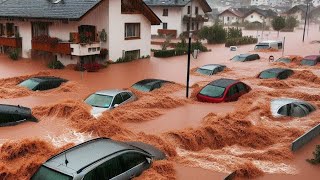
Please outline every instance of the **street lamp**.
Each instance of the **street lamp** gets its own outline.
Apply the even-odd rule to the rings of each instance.
[[[187,71],[187,76],[186,93],[186,98],[189,98],[189,91],[190,75],[190,67],[191,61],[190,63],[191,59],[191,42],[192,34],[191,30],[192,24],[192,0],[189,2],[191,3],[190,6],[190,14],[189,19],[190,17],[189,24],[189,32],[188,30],[189,36],[188,53]]]
[[[307,21],[308,17],[308,13],[310,4],[310,0],[307,0],[307,7],[305,17],[305,21],[303,35],[303,43],[305,40],[305,36]]]

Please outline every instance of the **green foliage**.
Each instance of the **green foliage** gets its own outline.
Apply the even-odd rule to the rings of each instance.
[[[19,50],[17,49],[10,49],[8,55],[10,59],[14,60],[14,61],[19,59]]]
[[[286,22],[285,18],[284,18],[280,16],[276,17],[272,20],[272,26],[275,31],[279,31],[283,29],[284,27],[285,29],[286,23]]]
[[[285,20],[285,29],[291,31],[293,31],[295,27],[299,26],[298,25],[298,22],[296,18],[291,16],[289,17]]]
[[[167,49],[170,45],[172,37],[171,36],[167,36],[165,41],[161,44],[161,49],[163,50],[167,50]]]
[[[257,38],[253,38],[252,36],[243,36],[245,37],[236,38],[228,39],[226,42],[225,47],[235,46],[240,45],[255,44],[259,41],[258,40]]]
[[[53,69],[64,69],[65,66],[58,60],[55,60],[48,63],[48,68]]]
[[[314,158],[312,159],[307,159],[307,163],[308,162],[312,164],[320,164],[320,145],[317,145],[315,151],[313,153]]]
[[[267,23],[262,24],[264,23],[257,22],[254,22],[250,23],[247,21],[245,21],[242,26],[247,30],[263,30],[261,29],[265,30],[269,30],[271,28],[265,24]]]
[[[172,57],[176,55],[176,50],[174,49],[170,50],[159,50],[154,52],[154,56],[157,57]]]
[[[217,23],[210,27],[207,27],[205,26],[199,30],[198,37],[201,39],[205,39],[207,40],[209,44],[216,44],[223,43],[225,42],[227,37],[227,33],[223,26]]]
[[[233,28],[228,28],[227,33],[227,39],[238,38],[242,37],[242,30],[241,28],[237,28],[231,27]]]

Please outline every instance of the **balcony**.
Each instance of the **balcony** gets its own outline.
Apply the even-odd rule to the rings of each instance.
[[[174,37],[174,39],[177,35],[177,30],[165,29],[158,29],[158,34],[161,35],[170,35]]]
[[[21,48],[22,46],[22,40],[21,38],[9,37],[0,37],[0,46],[6,46],[16,48]]]
[[[95,55],[99,55],[101,47],[100,48],[100,43],[96,43],[86,44],[81,43],[79,44],[72,44],[70,45],[71,49],[71,55],[78,56],[82,56]]]
[[[49,42],[43,42],[32,40],[32,50],[44,51],[45,52],[56,53],[70,55],[71,53],[70,43],[68,42],[59,42],[55,44],[53,44]]]
[[[197,15],[192,17],[192,22],[208,22],[209,20],[209,18],[205,16],[201,15]],[[185,22],[189,22],[190,20],[190,16],[189,15],[185,15],[183,18],[184,23]]]

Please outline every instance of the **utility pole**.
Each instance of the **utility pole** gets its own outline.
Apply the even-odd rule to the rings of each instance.
[[[190,67],[191,61],[190,63],[191,59],[191,41],[192,35],[191,31],[192,23],[192,0],[189,2],[191,2],[190,7],[190,13],[189,28],[189,32],[188,30],[189,36],[188,53],[187,71],[187,76],[186,93],[186,98],[189,98],[189,91],[190,75]]]
[[[305,21],[303,35],[303,43],[305,40],[305,35],[307,22],[308,16],[309,5],[309,1],[307,1],[307,8],[305,16]]]

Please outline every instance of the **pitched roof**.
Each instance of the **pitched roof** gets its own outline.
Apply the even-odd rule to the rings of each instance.
[[[39,19],[43,19],[66,20],[79,20],[96,7],[105,0],[7,0],[5,1],[0,1],[0,18],[16,18]],[[161,23],[161,21],[149,7],[141,0],[135,0],[141,3],[142,13],[144,15],[148,18],[152,25],[157,25]]]
[[[175,7],[173,6],[179,7],[183,7],[187,5],[191,0],[144,0],[145,3],[149,6],[158,6]],[[210,6],[207,2],[206,0],[198,0],[202,8],[205,13],[207,12],[211,12],[212,10]]]
[[[228,12],[234,14],[236,16],[241,18],[244,17],[245,14],[241,11],[239,9],[241,8],[238,9],[234,8],[231,8],[227,9],[218,15],[221,16],[223,14]]]
[[[286,14],[292,14],[297,12],[298,11],[302,11],[304,14],[307,10],[307,6],[305,5],[297,5],[293,7],[286,12]]]
[[[258,8],[254,8],[250,7],[252,8],[230,8],[226,10],[219,14],[221,15],[226,12],[229,12],[233,14],[238,17],[242,18],[246,17],[254,12],[255,12],[266,17],[273,17],[277,16],[277,13],[270,9],[266,10],[263,10]]]

